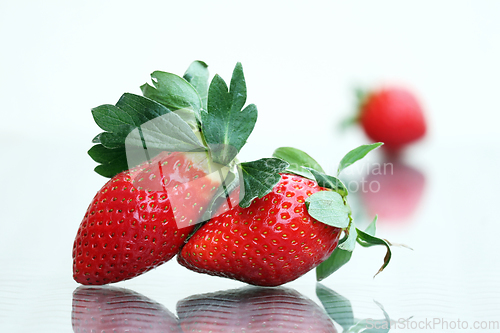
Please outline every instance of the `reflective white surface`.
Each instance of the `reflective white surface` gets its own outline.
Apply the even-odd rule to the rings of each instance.
[[[242,161],[269,156],[276,147],[287,145],[306,150],[331,173],[344,153],[367,140],[358,129],[340,133],[337,126],[352,106],[351,86],[357,83],[375,84],[381,81],[402,81],[416,88],[425,105],[430,126],[428,138],[406,152],[403,162],[411,170],[397,182],[411,182],[420,191],[404,195],[412,198],[405,209],[398,200],[396,216],[379,219],[378,235],[411,246],[413,250],[394,247],[391,265],[374,279],[385,250],[357,248],[350,263],[321,283],[350,300],[356,318],[384,318],[374,299],[381,304],[393,320],[410,319],[418,324],[429,321],[467,322],[470,329],[475,322],[500,322],[500,282],[497,201],[499,153],[497,98],[500,24],[497,19],[500,9],[497,2],[416,2],[404,5],[396,1],[337,3],[271,5],[262,1],[245,6],[223,1],[190,4],[154,2],[143,5],[118,2],[81,4],[23,1],[0,4],[0,34],[3,46],[0,81],[3,120],[0,124],[1,171],[2,177],[0,236],[0,323],[1,332],[71,332],[73,293],[79,285],[72,280],[71,248],[76,231],[90,200],[106,180],[93,172],[94,163],[85,153],[99,129],[94,125],[89,109],[103,103],[115,103],[124,91],[139,93],[138,87],[149,79],[147,74],[158,69],[181,74],[193,59],[206,60],[212,73],[228,78],[236,61],[244,63],[250,101],[260,108],[257,126],[241,156]],[[240,282],[196,274],[180,266],[174,260],[145,275],[114,285],[140,294],[176,314],[177,302],[189,296],[243,287]],[[286,285],[320,305],[316,292],[314,272]],[[389,201],[369,198],[358,191],[351,196],[357,220],[362,224],[372,219],[369,200]],[[364,165],[383,162],[381,154],[374,154]],[[359,182],[361,175],[353,173],[347,179]],[[442,326],[434,326],[436,331],[445,331]]]

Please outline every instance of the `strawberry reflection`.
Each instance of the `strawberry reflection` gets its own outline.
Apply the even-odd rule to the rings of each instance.
[[[74,332],[111,332],[115,333],[128,332],[145,332],[149,333],[170,332],[175,333],[183,331],[180,328],[176,317],[162,305],[153,301],[142,295],[133,291],[121,288],[111,287],[78,287],[73,294],[72,323]]]
[[[379,215],[379,223],[388,222],[398,222],[408,220],[416,210],[421,200],[425,186],[425,177],[422,172],[396,158],[391,158],[371,168],[365,180],[369,187],[367,191],[359,191],[362,202],[369,216]]]
[[[274,332],[278,333],[285,332],[337,332],[333,323],[323,309],[314,302],[294,290],[286,288],[275,288],[248,287],[239,289],[192,296],[178,302],[177,311],[183,332]]]
[[[355,319],[350,301],[332,290],[318,283],[316,293],[322,306],[294,290],[289,288],[277,287],[272,288],[251,286],[237,289],[204,294],[194,295],[179,301],[177,305],[178,318],[162,305],[136,292],[126,289],[106,286],[88,287],[78,287],[73,294],[72,323],[74,332],[116,333],[127,332],[131,333],[138,332],[150,333],[165,332],[175,333],[186,332],[204,332],[219,333],[240,332],[255,333],[259,332],[292,333],[314,332],[319,333],[337,333],[335,323],[345,332],[371,332],[384,333],[389,331],[391,320],[381,305],[377,303],[383,312],[385,319]]]

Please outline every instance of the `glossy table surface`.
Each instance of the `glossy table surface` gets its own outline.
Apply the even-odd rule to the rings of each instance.
[[[497,79],[500,75],[498,38],[500,9],[496,3],[421,2],[403,5],[396,1],[383,1],[376,6],[365,0],[350,5],[323,1],[308,6],[292,3],[283,7],[262,2],[238,6],[221,0],[209,5],[197,0],[194,5],[153,2],[143,6],[119,2],[63,5],[51,0],[43,6],[27,1],[0,4],[0,35],[6,46],[1,65],[2,117],[0,137],[2,185],[0,231],[0,328],[1,332],[102,332],[114,332],[110,326],[134,328],[138,332],[187,332],[225,327],[227,332],[305,332],[311,326],[314,332],[359,331],[364,328],[384,330],[390,318],[391,331],[500,331],[500,225],[498,216],[499,156]],[[363,227],[379,214],[377,235],[405,247],[393,246],[391,264],[374,278],[386,251],[381,247],[357,248],[350,262],[318,285],[313,271],[278,289],[253,289],[241,282],[194,273],[171,261],[139,277],[102,288],[85,288],[73,281],[71,251],[74,237],[89,202],[106,180],[93,172],[95,163],[85,154],[99,130],[93,123],[89,109],[103,103],[114,103],[125,90],[137,93],[152,71],[159,69],[181,74],[191,61],[198,58],[208,61],[212,73],[228,78],[236,61],[243,61],[250,100],[259,106],[259,121],[239,159],[250,160],[270,156],[276,147],[291,146],[303,149],[319,161],[327,172],[333,173],[341,156],[351,149],[369,141],[357,127],[342,131],[338,126],[353,107],[352,86],[355,82],[370,85],[386,81],[406,82],[417,90],[426,108],[429,130],[425,139],[409,148],[398,161],[387,160],[379,150],[344,174],[356,222]]]
[[[376,182],[380,184],[379,198],[368,192],[351,192],[351,204],[358,224],[366,224],[369,220],[371,205],[375,202],[383,209],[380,213],[377,234],[393,242],[411,246],[412,250],[395,246],[391,263],[383,272],[373,278],[383,259],[384,248],[357,248],[350,263],[317,285],[313,271],[283,287],[294,289],[293,298],[307,298],[321,305],[315,288],[328,292],[328,310],[341,317],[350,309],[342,299],[347,299],[356,319],[367,319],[366,325],[377,325],[374,319],[384,319],[383,308],[393,321],[393,329],[410,329],[417,325],[455,325],[460,321],[470,325],[498,320],[500,301],[497,235],[500,229],[493,212],[497,197],[482,195],[500,186],[499,181],[490,179],[497,165],[487,163],[490,149],[464,149],[453,145],[437,146],[427,143],[414,150],[414,157],[403,164],[393,164],[392,175],[381,176],[352,174],[345,180],[347,184]],[[75,323],[76,318],[83,321],[80,306],[86,300],[85,309],[98,307],[106,314],[106,305],[117,303],[113,315],[118,322],[128,315],[129,322],[146,315],[141,311],[148,311],[163,319],[173,317],[187,297],[197,297],[205,314],[211,318],[218,314],[221,306],[240,306],[234,301],[252,303],[253,298],[243,291],[228,297],[228,290],[244,288],[244,283],[190,272],[173,260],[140,277],[105,288],[86,290],[72,280],[71,265],[71,245],[87,198],[79,189],[91,187],[102,180],[97,176],[75,177],[70,170],[50,170],[46,168],[40,170],[43,177],[23,191],[33,201],[13,200],[7,213],[8,223],[2,223],[2,266],[0,289],[1,328],[11,331],[68,332],[71,326],[90,329],[92,322]],[[450,163],[450,157],[460,153],[468,156],[468,162],[460,163],[452,170],[442,167]],[[3,174],[30,174],[31,166],[20,163]],[[384,165],[378,153],[366,163],[362,172],[366,172],[366,167]],[[14,187],[18,181],[15,177],[8,177],[3,182]],[[217,299],[218,307],[203,309],[213,298]],[[43,157],[39,149],[30,154],[35,161]],[[478,169],[481,164],[481,172],[474,173],[473,179],[465,176],[472,169]],[[55,191],[53,180],[62,176],[65,181],[59,182]]]

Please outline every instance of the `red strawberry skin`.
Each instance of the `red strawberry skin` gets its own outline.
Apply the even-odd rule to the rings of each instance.
[[[409,144],[422,138],[426,132],[426,123],[423,111],[416,97],[409,91],[405,89],[397,87],[388,87],[369,93],[361,106],[360,115],[360,122],[365,132],[369,138],[376,142],[384,142],[385,149],[392,151],[397,151]]]
[[[236,206],[229,210],[223,205],[220,210],[221,214],[217,215],[197,231],[183,248],[178,258],[180,264],[194,271],[239,280],[250,284],[264,286],[277,286],[298,278],[328,258],[338,243],[340,229],[326,225],[312,218],[307,211],[305,201],[312,194],[325,189],[318,186],[315,182],[299,176],[288,174],[282,174],[281,179],[272,192],[261,198],[255,199],[247,209]]]
[[[94,198],[88,209],[79,227],[73,248],[73,278],[79,283],[89,285],[100,285],[129,279],[148,271],[169,260],[177,254],[187,237],[193,230],[194,226],[220,185],[220,181],[211,175],[207,176],[206,161],[200,159],[198,153],[162,153],[150,163],[146,163],[132,170],[122,172],[107,182]]]
[[[80,286],[73,294],[72,317],[72,325],[74,333],[83,332],[112,332],[116,333],[135,332],[143,332],[158,333],[163,332],[178,333],[182,332],[177,319],[170,311],[160,304],[155,302],[140,294],[133,291],[121,288],[109,287],[84,287]]]
[[[177,303],[177,311],[183,332],[209,332],[213,333],[234,332],[263,332],[286,333],[302,333],[306,332],[325,333],[337,333],[333,323],[325,312],[315,303],[291,288],[275,288],[246,287],[240,289],[224,291],[201,295],[195,295],[182,300]]]

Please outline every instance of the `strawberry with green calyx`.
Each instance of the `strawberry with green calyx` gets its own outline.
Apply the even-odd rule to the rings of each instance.
[[[307,213],[305,202],[310,195],[322,190],[315,182],[293,174],[282,174],[281,179],[271,192],[260,198],[254,199],[250,205],[245,208],[238,205],[231,209],[218,214],[205,224],[194,234],[183,248],[178,258],[180,264],[196,272],[236,279],[250,284],[264,286],[277,286],[293,280],[304,274],[325,260],[337,245],[340,229],[318,222]]]
[[[422,107],[416,96],[410,90],[397,86],[388,86],[376,90],[366,91],[358,90],[357,94],[358,100],[358,115],[351,121],[359,123],[368,137],[375,142],[379,141],[384,143],[385,150],[391,153],[397,153],[409,145],[423,138],[425,135],[427,127],[426,121]]]
[[[130,170],[122,172],[110,180],[97,194],[89,207],[76,236],[73,253],[74,263],[74,277],[76,281],[85,284],[103,284],[128,279],[143,273],[167,261],[177,254],[189,234],[222,182],[218,172],[213,172],[209,169],[207,159],[200,159],[201,153],[179,153],[162,153],[152,160]],[[161,183],[165,190],[152,189]],[[175,178],[182,173],[182,179]]]
[[[281,175],[281,180],[275,185],[270,193],[257,197],[250,202],[243,201],[232,209],[222,206],[222,211],[199,229],[183,248],[178,258],[180,264],[194,271],[239,280],[251,284],[265,286],[277,286],[294,280],[319,265],[320,278],[324,278],[349,260],[344,258],[342,264],[338,259],[337,246],[342,229],[346,231],[346,236],[341,240],[342,251],[350,255],[357,240],[365,245],[379,244],[379,239],[361,232],[356,238],[357,230],[352,222],[350,209],[346,201],[347,189],[339,179],[322,173],[318,163],[305,153],[293,148],[280,148],[274,153],[274,158],[285,159],[288,165]],[[370,151],[382,145],[378,143],[359,147],[346,155],[340,163],[338,173],[351,164],[362,158]],[[384,264],[384,268],[390,260],[390,254]],[[305,164],[309,168],[302,168]]]
[[[80,225],[73,247],[73,276],[76,281],[83,284],[103,284],[125,280],[141,274],[167,261],[177,254],[186,239],[195,229],[196,224],[208,218],[218,197],[234,186],[231,181],[240,180],[236,167],[235,157],[252,131],[257,117],[256,107],[252,104],[243,108],[246,101],[246,86],[241,64],[237,64],[234,70],[229,90],[221,77],[215,76],[209,88],[207,82],[208,74],[205,63],[195,61],[182,78],[171,73],[157,72],[152,73],[154,87],[145,84],[141,88],[146,97],[125,93],[115,105],[102,105],[92,110],[95,121],[105,131],[93,139],[94,145],[88,153],[97,163],[96,172],[111,179],[95,196]],[[245,197],[260,195],[256,188],[243,193]],[[282,164],[282,160],[272,159]]]
[[[347,188],[339,178],[338,178],[342,171],[354,163],[363,158],[372,150],[382,146],[382,142],[368,145],[363,145],[352,150],[345,155],[340,162],[337,171],[337,177],[327,175],[311,168],[305,168],[312,173],[319,185],[331,190],[326,199],[323,193],[311,196],[308,200],[308,210],[311,215],[320,221],[324,223],[342,228],[344,232],[344,237],[340,240],[338,245],[327,260],[320,264],[316,269],[317,280],[320,281],[326,278],[349,261],[352,255],[356,242],[365,247],[377,245],[386,246],[387,252],[383,263],[376,275],[382,271],[389,263],[391,256],[390,243],[385,240],[375,237],[376,224],[377,216],[365,231],[356,228],[352,218],[350,208],[347,209],[348,222],[345,221],[345,215],[338,213],[347,210],[341,206],[339,196],[348,208],[347,198],[348,194]]]
[[[348,190],[339,177],[343,170],[363,158],[371,151],[383,145],[381,142],[357,147],[346,154],[339,163],[336,177],[327,175],[318,167],[318,163],[306,154],[296,149],[280,148],[274,154],[283,158],[288,151],[287,162],[297,168],[302,168],[310,172],[320,187],[331,190],[325,193],[321,192],[312,195],[306,202],[309,214],[319,221],[328,225],[340,228],[344,231],[344,236],[329,257],[316,268],[317,281],[323,280],[349,261],[355,246],[356,242],[365,247],[376,245],[386,246],[387,252],[383,264],[377,273],[381,272],[389,263],[391,256],[390,243],[385,240],[375,237],[375,227],[377,216],[366,230],[362,231],[355,227],[347,200]]]

